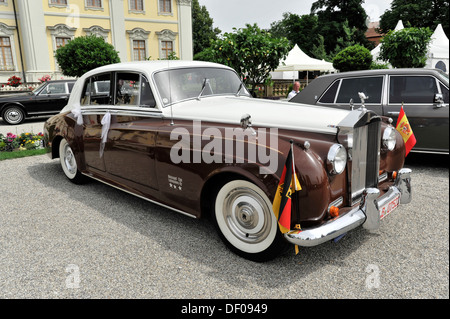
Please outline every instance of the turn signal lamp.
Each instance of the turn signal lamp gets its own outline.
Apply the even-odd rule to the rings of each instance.
[[[330,215],[334,218],[339,216],[339,208],[335,206],[331,206],[329,210]]]
[[[394,171],[392,174],[392,178],[395,180],[397,177],[397,171]]]

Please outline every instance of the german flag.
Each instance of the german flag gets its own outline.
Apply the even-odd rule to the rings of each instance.
[[[297,176],[295,172],[295,165],[293,149],[293,141],[291,141],[291,147],[288,155],[286,161],[273,203],[273,210],[278,222],[280,230],[283,234],[290,231],[291,223],[291,215],[292,201],[291,197],[294,192],[301,190],[301,186],[298,180]]]
[[[416,139],[413,132],[406,115],[403,108],[403,104],[402,104],[399,116],[397,122],[396,128],[399,132],[404,140],[406,151],[405,158],[409,153],[410,151],[416,143]]]

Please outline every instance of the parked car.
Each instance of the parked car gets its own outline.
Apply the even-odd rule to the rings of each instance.
[[[351,99],[355,107],[362,105],[357,92],[363,92],[369,98],[365,102],[367,108],[374,111],[378,114],[392,118],[395,126],[402,103],[417,142],[411,152],[417,152],[449,154],[449,79],[447,74],[437,69],[416,69],[393,69],[346,72],[321,76],[313,81],[295,97],[290,102],[324,106],[345,109],[351,109]]]
[[[63,107],[67,104],[68,99],[75,82],[75,80],[57,80],[53,81],[48,81],[44,82],[31,92],[0,95],[0,115],[7,124],[15,125],[23,122],[27,118],[35,116],[52,115],[59,113]]]
[[[146,61],[103,66],[87,73],[78,79],[66,107],[60,113],[47,120],[44,127],[44,139],[51,158],[59,158],[64,173],[70,181],[79,184],[89,177],[180,213],[197,218],[211,216],[224,243],[239,255],[252,260],[262,261],[274,258],[291,245],[314,246],[335,238],[361,225],[368,229],[378,229],[381,219],[398,206],[411,201],[411,170],[404,168],[405,148],[400,135],[385,118],[365,109],[339,110],[252,98],[234,70],[219,64],[190,61]],[[291,200],[292,211],[285,232],[278,226],[280,207],[275,200],[281,196],[284,201]],[[290,192],[287,169],[299,179],[294,193]],[[94,89],[100,82],[103,90]]]

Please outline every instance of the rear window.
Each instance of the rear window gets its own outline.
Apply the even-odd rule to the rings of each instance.
[[[424,104],[433,103],[435,93],[438,93],[436,78],[429,76],[391,76],[390,80],[389,97],[389,104],[413,103]]]

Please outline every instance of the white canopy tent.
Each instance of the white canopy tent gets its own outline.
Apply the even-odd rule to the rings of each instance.
[[[426,67],[429,68],[438,68],[442,70],[447,73],[449,73],[449,40],[444,31],[440,23],[436,28],[431,38],[431,41],[428,53],[428,57]]]
[[[274,72],[292,72],[292,77],[295,81],[295,75],[297,71],[314,71],[329,72],[336,71],[333,67],[332,63],[317,59],[311,58],[300,49],[296,43],[293,49],[289,52],[288,56],[282,61],[277,69],[272,73],[272,78],[277,78]]]
[[[441,68],[444,72],[449,73],[449,40],[444,31],[440,23],[436,28],[431,38],[432,39],[429,47],[428,56],[427,62],[425,68]],[[375,48],[371,51],[371,53],[374,61],[382,61],[378,60],[380,51],[382,43]],[[400,19],[394,31],[400,30],[404,28],[403,24]]]

